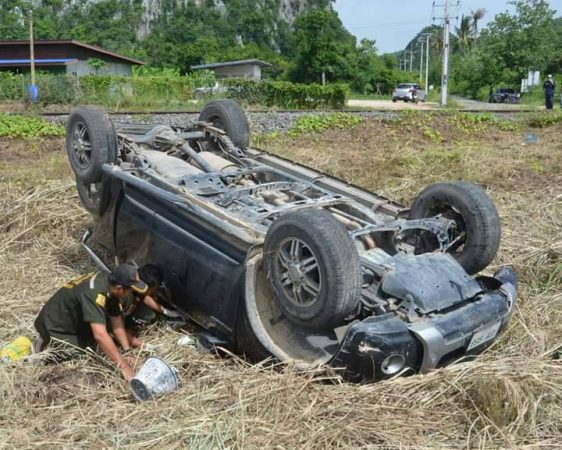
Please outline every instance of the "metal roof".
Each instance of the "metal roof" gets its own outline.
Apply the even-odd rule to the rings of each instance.
[[[129,63],[137,65],[144,65],[144,62],[139,60],[121,55],[101,48],[93,45],[87,44],[71,39],[67,40],[38,40],[34,41],[34,47],[37,47],[45,45],[72,45],[88,49],[101,54],[117,59],[129,62]],[[1,52],[1,46],[5,46],[24,45],[29,46],[29,40],[0,40],[0,54]]]
[[[273,65],[260,60],[254,59],[250,59],[246,60],[232,61],[229,62],[215,63],[191,66],[191,69],[195,70],[200,69],[209,69],[214,68],[234,66],[245,65],[256,65],[264,67]]]
[[[78,61],[78,59],[73,58],[69,59],[35,59],[34,61],[36,65],[42,65],[46,64],[53,65],[64,65]],[[31,59],[0,59],[0,65],[27,65],[31,63]]]

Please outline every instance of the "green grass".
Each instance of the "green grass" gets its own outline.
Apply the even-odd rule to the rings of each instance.
[[[562,110],[555,110],[553,111],[540,111],[532,113],[528,116],[527,121],[528,125],[532,128],[546,128],[558,124],[562,121]]]
[[[527,93],[523,93],[521,97],[521,104],[529,106],[545,106],[545,98],[543,89],[542,85],[534,87]],[[560,108],[560,92],[557,88],[554,98],[554,108],[556,109]]]
[[[353,92],[355,93],[350,93],[348,97],[349,97],[348,100],[390,100],[391,98],[391,94],[385,94],[387,95],[381,94],[382,95],[372,94],[363,94],[357,93]]]
[[[301,116],[293,127],[288,131],[288,135],[294,137],[311,133],[319,133],[330,129],[345,130],[351,129],[363,121],[362,117],[354,114],[337,112],[325,115],[313,115]]]
[[[545,104],[544,94],[541,88],[536,88],[532,89],[529,93],[523,93],[521,97],[521,104],[529,106],[544,106]]]
[[[65,127],[58,125],[49,123],[41,119],[31,116],[2,114],[0,117],[0,137],[8,137],[33,138],[51,136],[64,136],[65,132]]]

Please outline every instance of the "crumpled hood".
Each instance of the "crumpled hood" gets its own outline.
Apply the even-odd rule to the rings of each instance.
[[[430,254],[414,255],[398,254],[383,264],[387,269],[382,278],[381,290],[389,296],[404,300],[408,295],[418,311],[425,314],[443,310],[472,298],[483,290],[480,286],[462,267],[450,254]]]

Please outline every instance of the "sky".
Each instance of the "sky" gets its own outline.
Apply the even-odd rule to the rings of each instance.
[[[432,24],[432,0],[336,0],[334,6],[345,27],[360,40],[361,38],[375,39],[379,53],[387,53],[402,50],[407,44],[424,26]],[[506,0],[463,0],[455,16],[459,16],[459,22],[462,14],[469,15],[471,11],[484,8],[488,11],[481,23],[483,28],[496,14],[513,9]],[[557,10],[557,16],[562,15],[562,0],[550,0],[551,9]],[[452,23],[452,27],[459,26],[456,18]],[[445,0],[437,0],[435,4],[443,4]]]

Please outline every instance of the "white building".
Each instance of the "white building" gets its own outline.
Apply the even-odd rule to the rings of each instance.
[[[196,70],[204,69],[209,70],[214,70],[217,79],[230,77],[243,78],[258,80],[262,80],[262,67],[271,67],[271,64],[255,59],[251,59],[249,60],[245,60],[217,63],[207,64],[191,66],[191,69]]]

